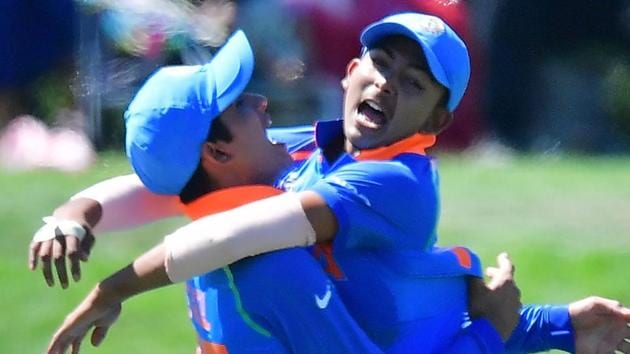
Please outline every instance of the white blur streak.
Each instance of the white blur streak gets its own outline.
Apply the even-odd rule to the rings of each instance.
[[[231,32],[236,14],[236,4],[229,0],[208,0],[196,6],[185,0],[84,0],[82,3],[97,10],[110,10],[128,18],[134,22],[132,30],[134,37],[143,38],[151,35],[150,31],[158,30],[167,38],[179,35],[185,35],[200,44],[216,47],[222,45]]]
[[[438,0],[437,2],[444,6],[449,6],[456,5],[461,1],[457,0]]]

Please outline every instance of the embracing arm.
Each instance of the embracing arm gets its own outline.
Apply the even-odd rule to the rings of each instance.
[[[148,190],[135,174],[131,174],[112,178],[96,184],[74,195],[67,204],[71,204],[74,200],[87,199],[95,201],[101,206],[102,215],[93,226],[94,232],[101,233],[128,229],[166,218],[181,215],[180,203],[177,196],[158,195]]]
[[[468,283],[469,312],[472,319],[469,325],[462,329],[454,340],[443,352],[448,353],[481,353],[496,354],[505,352],[504,343],[510,336],[519,321],[518,311],[521,306],[520,297],[520,292],[514,280],[514,267],[507,253],[500,253],[497,258],[497,266],[486,268],[486,273],[491,279],[486,285],[481,278],[469,277]]]
[[[53,263],[62,288],[68,287],[68,277],[66,271],[66,258],[69,260],[72,277],[77,282],[80,278],[80,261],[87,261],[89,254],[94,242],[93,232],[105,232],[126,229],[175,215],[181,214],[177,197],[157,195],[147,190],[135,175],[126,175],[112,178],[99,183],[80,192],[54,210],[52,217],[45,218],[45,224],[36,233],[29,247],[28,262],[30,270],[35,270],[40,260],[44,277],[49,286],[54,286]]]
[[[56,332],[50,342],[47,350],[47,354],[64,353],[71,346],[73,351],[78,353],[82,340],[90,330],[92,331],[91,340],[92,344],[96,346],[100,344],[120,314],[122,302],[135,295],[171,284],[164,270],[164,249],[162,243],[138,258],[134,262],[102,281],[92,290],[75,310],[68,315],[61,326]]]
[[[525,306],[522,310],[520,321],[512,336],[506,344],[507,353],[528,353],[554,349],[562,350],[567,352],[583,354],[611,353],[616,350],[622,353],[630,353],[630,309],[614,300],[594,296],[570,303],[568,306],[532,305]]]
[[[122,302],[129,297],[185,279],[231,263],[246,256],[294,246],[313,243],[316,239],[329,240],[337,229],[334,217],[321,198],[311,192],[298,194],[287,193],[249,204],[229,211],[204,218],[181,228],[165,238],[165,242],[157,246],[137,259],[131,264],[99,283],[77,308],[68,316],[51,340],[47,354],[63,353],[70,347],[78,352],[82,340],[88,332],[92,330],[91,341],[94,346],[100,344],[120,313]],[[298,234],[293,238],[276,236]],[[171,266],[168,275],[165,264]]]
[[[185,280],[195,275],[204,273],[227,265],[246,257],[286,248],[311,245],[316,242],[330,240],[336,231],[336,218],[323,199],[313,192],[302,192],[300,193],[286,193],[251,203],[225,212],[204,217],[179,229],[165,238],[166,266],[170,279],[175,282]]]

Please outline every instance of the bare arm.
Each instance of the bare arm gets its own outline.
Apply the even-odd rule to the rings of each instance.
[[[72,197],[70,201],[83,198],[98,201],[102,209],[102,216],[93,227],[95,233],[103,233],[128,229],[146,224],[170,217],[181,215],[181,210],[179,200],[177,196],[158,195],[148,190],[142,183],[136,175],[131,174],[112,178],[96,184],[78,193]]]
[[[57,330],[48,346],[47,353],[65,353],[68,348],[72,347],[73,353],[78,353],[82,340],[88,332],[92,330],[91,343],[96,346],[100,344],[120,314],[122,302],[135,295],[171,284],[166,274],[164,266],[164,250],[162,245],[160,244],[138,258],[131,264],[115,273],[98,284],[86,297],[73,312],[68,315],[61,327]]]
[[[138,258],[131,264],[102,281],[91,291],[77,308],[67,316],[64,322],[54,335],[49,344],[47,353],[51,354],[64,353],[68,348],[72,347],[73,352],[78,352],[83,338],[91,331],[91,341],[94,346],[100,344],[120,314],[123,301],[133,296],[150,290],[168,285],[172,283],[167,274],[165,266],[166,251],[164,244],[160,244]],[[310,192],[300,193],[296,202],[303,210],[304,216],[312,226],[317,240],[322,241],[332,239],[337,228],[336,219],[323,200],[317,194]],[[227,225],[235,225],[247,221],[242,219],[232,219],[228,213],[221,213],[219,217],[228,216]],[[205,228],[198,229],[189,227],[189,232],[196,232]],[[286,231],[286,225],[278,224],[282,229]],[[266,210],[264,204],[262,210]],[[188,236],[178,235],[184,238]]]
[[[315,232],[316,238],[316,242],[325,242],[333,239],[338,229],[338,224],[336,216],[321,196],[314,192],[307,191],[299,194],[301,204],[307,218]]]
[[[196,275],[217,269],[247,257],[281,249],[299,246],[307,246],[317,242],[327,241],[333,238],[337,228],[336,218],[323,199],[313,192],[302,192],[300,193],[287,193],[254,202],[225,212],[204,217],[177,230],[165,238],[166,257],[165,262],[170,279],[174,282],[182,281]]]
[[[169,217],[179,215],[181,211],[177,196],[166,196],[154,194],[146,189],[135,175],[126,175],[105,180],[78,193],[69,200],[54,210],[52,224],[45,225],[37,232],[44,235],[44,239],[34,237],[29,247],[28,262],[30,270],[35,270],[40,262],[44,277],[49,286],[54,286],[53,264],[62,288],[68,288],[68,279],[66,265],[66,256],[70,264],[70,270],[74,280],[79,281],[81,276],[80,261],[86,261],[94,244],[94,232],[102,233],[131,228]],[[57,222],[74,222],[77,227],[63,228],[55,227]],[[77,232],[86,235],[81,236]]]

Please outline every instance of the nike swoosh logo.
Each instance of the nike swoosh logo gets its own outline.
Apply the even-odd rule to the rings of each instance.
[[[328,283],[326,292],[322,298],[318,297],[320,296],[314,295],[317,306],[321,309],[325,309],[327,307],[332,296],[332,291],[330,283],[329,285]]]

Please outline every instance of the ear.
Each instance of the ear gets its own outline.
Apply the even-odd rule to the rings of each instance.
[[[202,147],[201,158],[202,163],[204,166],[213,165],[219,165],[223,164],[227,162],[231,159],[231,155],[225,147],[223,143],[221,141],[217,142],[205,142]]]
[[[431,117],[423,126],[420,131],[424,133],[434,134],[438,134],[444,130],[452,123],[453,119],[453,113],[448,111],[445,107],[439,106],[435,108],[435,109]]]
[[[341,81],[342,88],[345,90],[343,91],[347,90],[349,77],[353,71],[357,68],[359,63],[360,63],[360,59],[356,58],[354,58],[347,64],[346,73],[344,77]]]

